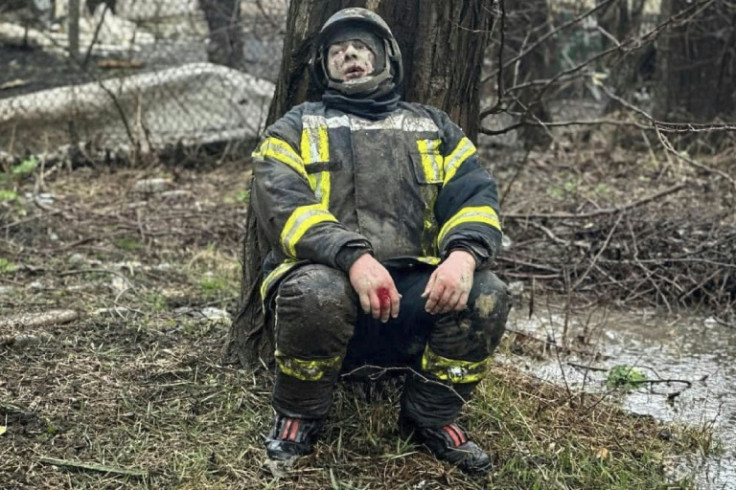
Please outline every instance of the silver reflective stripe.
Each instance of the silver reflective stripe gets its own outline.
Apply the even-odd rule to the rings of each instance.
[[[417,117],[404,114],[396,114],[379,121],[374,121],[346,115],[328,118],[314,115],[305,115],[301,117],[306,127],[315,127],[321,124],[325,124],[329,128],[337,128],[346,127],[352,130],[384,130],[389,129],[410,132],[435,132],[440,129],[431,118]]]

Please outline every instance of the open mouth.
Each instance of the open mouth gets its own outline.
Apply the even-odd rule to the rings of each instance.
[[[353,66],[348,68],[345,72],[345,77],[349,79],[356,78],[360,77],[361,76],[365,73],[365,71],[362,67],[358,66]]]

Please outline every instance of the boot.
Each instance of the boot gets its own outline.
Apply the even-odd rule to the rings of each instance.
[[[279,461],[288,461],[312,453],[314,445],[322,432],[324,425],[323,420],[313,419],[299,419],[276,414],[271,432],[266,440],[266,451],[269,459]]]
[[[267,439],[266,448],[269,460],[286,461],[295,459],[313,452],[315,443],[321,434],[324,424],[322,420],[316,419],[303,419],[288,417],[278,414],[275,418],[273,428]]]
[[[451,463],[467,473],[486,473],[491,470],[492,465],[489,455],[476,444],[470,440],[467,431],[457,424],[453,423],[437,428],[419,427],[409,419],[400,416],[399,423],[399,430],[402,437],[408,438],[425,448],[438,459]]]

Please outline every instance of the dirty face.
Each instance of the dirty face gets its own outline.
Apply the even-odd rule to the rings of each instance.
[[[364,43],[358,40],[349,40],[333,44],[329,47],[327,55],[327,60],[329,76],[334,79],[347,82],[360,79],[373,73],[375,65],[375,55],[371,49]]]

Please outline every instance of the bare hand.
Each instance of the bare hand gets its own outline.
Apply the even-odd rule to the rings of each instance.
[[[438,266],[432,274],[421,297],[428,298],[424,309],[431,314],[445,313],[451,311],[460,311],[465,310],[472,285],[476,261],[470,253],[462,250],[456,250],[451,252],[447,259]]]
[[[398,317],[399,311],[400,296],[392,278],[386,268],[370,254],[364,254],[355,261],[349,271],[349,279],[359,298],[362,309],[366,314],[371,313],[374,319],[379,319],[383,323],[387,322],[390,316],[394,318]]]

